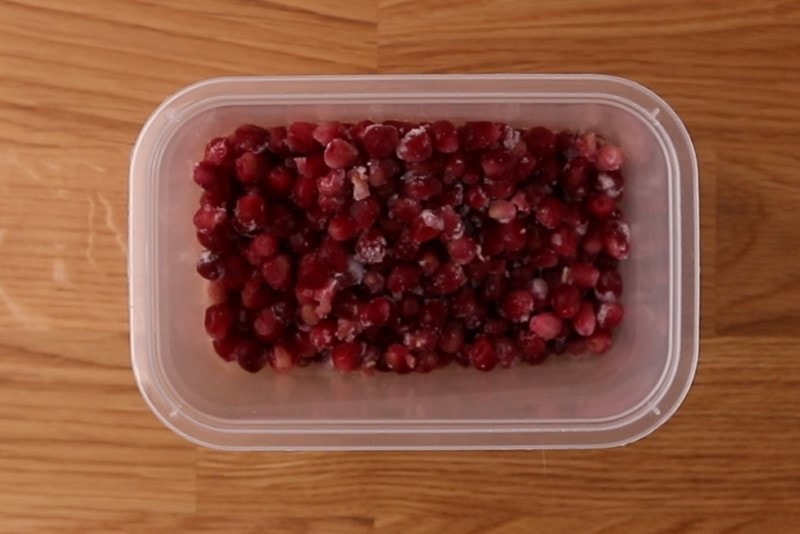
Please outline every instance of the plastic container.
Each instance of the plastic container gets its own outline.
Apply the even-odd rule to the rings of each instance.
[[[221,449],[524,449],[609,447],[626,444],[651,433],[675,412],[690,387],[698,359],[699,270],[698,177],[694,148],[682,122],[664,101],[645,87],[624,79],[597,75],[488,75],[406,76],[249,77],[211,79],[192,85],[167,99],[146,122],[133,150],[130,173],[129,259],[132,366],[142,395],[156,416],[176,433],[200,445]],[[215,356],[201,326],[207,291],[194,269],[198,250],[191,221],[200,194],[190,177],[208,139],[228,133],[241,123],[285,124],[295,120],[355,120],[365,118],[449,119],[457,123],[473,119],[504,121],[519,126],[546,125],[553,128],[592,129],[625,148],[626,195],[623,206],[632,231],[632,255],[623,265],[625,319],[610,353],[588,360],[553,358],[544,365],[483,373],[454,366],[425,375],[343,375],[328,369],[309,368],[278,376],[268,370],[253,376]]]

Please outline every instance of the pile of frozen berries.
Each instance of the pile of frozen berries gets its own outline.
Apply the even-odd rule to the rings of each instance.
[[[623,288],[617,263],[628,255],[630,234],[618,205],[623,196],[622,150],[593,133],[555,132],[541,126],[523,130],[489,121],[468,122],[458,127],[445,120],[427,123],[361,121],[355,124],[297,122],[285,127],[240,126],[231,136],[211,139],[192,176],[203,191],[194,221],[202,251],[196,268],[210,282],[213,304],[205,312],[205,328],[219,356],[255,373],[268,364],[277,372],[322,361],[341,371],[427,372],[452,363],[485,371],[518,363],[539,364],[551,354],[607,352],[624,310],[618,302]]]

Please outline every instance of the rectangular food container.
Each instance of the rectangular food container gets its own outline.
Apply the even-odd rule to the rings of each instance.
[[[317,449],[537,449],[610,447],[626,444],[650,434],[675,412],[691,385],[698,358],[699,262],[698,175],[694,149],[687,131],[675,112],[658,95],[630,80],[602,75],[408,75],[400,76],[327,76],[218,78],[195,83],[167,99],[146,122],[132,152],[130,172],[129,235],[129,282],[132,367],[141,393],[156,416],[173,431],[198,445],[229,450]],[[622,265],[626,316],[610,353],[586,360],[553,357],[543,366],[522,366],[485,373],[453,366],[426,375],[348,374],[313,367],[281,375],[266,370],[253,376],[217,358],[202,327],[207,297],[205,282],[194,271],[199,250],[191,220],[200,194],[190,175],[208,139],[227,134],[244,122],[272,125],[325,120],[357,121],[363,118],[429,120],[445,118],[459,124],[469,120],[503,121],[519,127],[543,125],[556,129],[592,130],[622,146],[626,153],[624,210],[632,232],[632,254]]]

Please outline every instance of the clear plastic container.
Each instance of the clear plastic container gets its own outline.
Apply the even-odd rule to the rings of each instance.
[[[590,448],[624,445],[651,433],[675,412],[691,385],[698,358],[699,265],[698,176],[695,153],[687,131],[675,112],[655,93],[626,79],[596,75],[410,75],[406,76],[325,76],[220,78],[195,83],[166,100],[145,123],[133,151],[130,172],[129,239],[129,274],[132,366],[143,397],[159,419],[176,433],[198,444],[219,449],[254,450],[289,449],[503,449]],[[281,375],[266,371],[252,376],[215,356],[201,325],[207,296],[203,280],[194,273],[198,249],[191,220],[200,194],[190,177],[208,139],[228,133],[241,123],[284,124],[297,120],[356,120],[365,118],[449,119],[455,122],[477,119],[503,121],[519,126],[545,125],[553,128],[588,129],[602,134],[625,149],[626,196],[623,205],[632,230],[632,255],[623,265],[625,319],[610,353],[587,360],[552,358],[545,365],[482,373],[453,366],[425,375],[348,375],[321,368],[308,368]]]

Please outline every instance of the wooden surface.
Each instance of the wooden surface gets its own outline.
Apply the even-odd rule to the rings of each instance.
[[[346,533],[711,532],[796,532],[800,523],[800,251],[800,3],[795,0],[561,1],[415,0],[216,1],[0,0],[0,425],[0,531],[185,530]],[[678,414],[652,436],[627,448],[587,452],[349,453],[229,454],[195,448],[163,427],[146,408],[135,386],[129,363],[126,281],[126,200],[129,151],[143,121],[163,98],[190,82],[216,75],[298,73],[373,73],[378,72],[606,72],[638,79],[665,97],[683,117],[696,143],[702,173],[702,355],[694,386]]]

